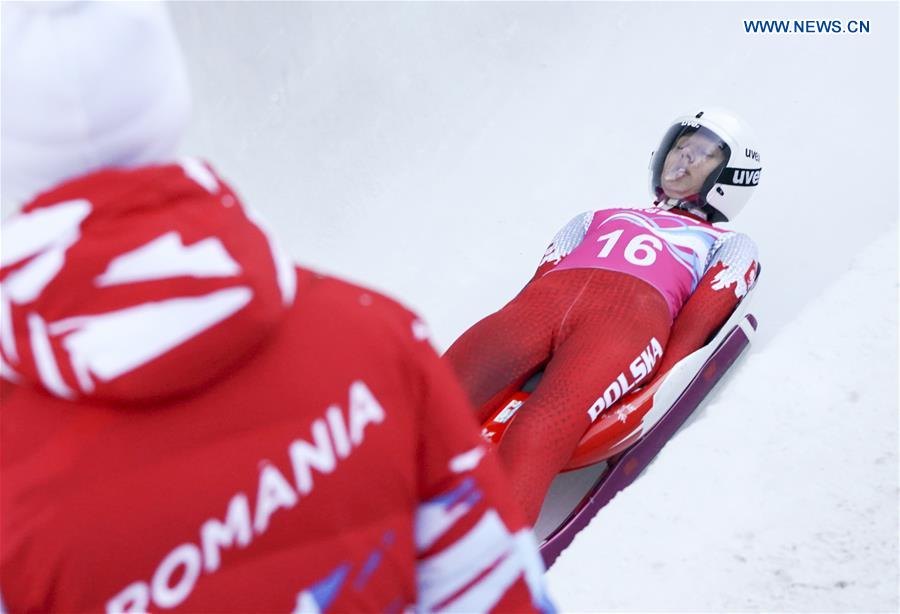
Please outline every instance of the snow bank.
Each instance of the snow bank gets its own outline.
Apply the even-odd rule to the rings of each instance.
[[[750,610],[787,611],[898,611],[898,575],[897,228],[892,228],[861,252],[848,270],[809,305],[764,348],[738,364],[693,421],[674,438],[633,487],[616,497],[561,556],[548,575],[552,592],[563,611],[719,611]],[[765,268],[757,293],[766,293]]]

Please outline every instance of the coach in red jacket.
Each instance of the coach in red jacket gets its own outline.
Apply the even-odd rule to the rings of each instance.
[[[7,611],[275,611],[550,610],[534,540],[514,508],[495,464],[483,447],[464,395],[429,345],[424,324],[408,311],[375,292],[292,266],[231,188],[204,161],[171,158],[187,113],[188,95],[174,37],[159,4],[66,4],[38,9],[8,5],[3,8],[3,198],[28,201],[21,213],[3,223],[0,448],[0,597]]]

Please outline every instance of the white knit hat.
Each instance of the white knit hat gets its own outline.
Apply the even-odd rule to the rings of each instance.
[[[18,206],[63,181],[103,167],[129,167],[172,160],[190,114],[190,96],[186,72],[178,44],[164,5],[154,2],[87,2],[4,2],[2,8],[2,103],[0,107],[0,182],[4,204]]]

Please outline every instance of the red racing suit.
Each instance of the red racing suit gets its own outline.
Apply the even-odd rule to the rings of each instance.
[[[88,611],[283,612],[453,610],[549,611],[537,548],[491,456],[486,457],[464,393],[429,345],[425,325],[405,308],[374,292],[290,265],[235,193],[204,163],[188,159],[181,164],[94,173],[45,193],[5,224],[2,269],[2,405],[0,423],[0,595],[7,611]]]
[[[542,381],[513,418],[498,448],[518,500],[531,522],[535,522],[551,481],[566,464],[585,431],[599,414],[591,408],[614,403],[609,391],[617,391],[619,396],[647,381],[655,373],[667,369],[700,346],[722,325],[756,278],[756,246],[745,235],[720,229],[679,210],[619,208],[589,212],[576,217],[555,236],[533,278],[510,303],[469,328],[444,354],[475,405],[481,422],[489,418],[501,403],[537,371],[543,369]]]

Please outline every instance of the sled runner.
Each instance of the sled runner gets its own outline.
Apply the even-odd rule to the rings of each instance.
[[[604,506],[620,491],[631,484],[694,411],[748,345],[757,327],[757,320],[748,311],[748,294],[739,304],[728,320],[707,344],[678,362],[666,373],[658,374],[646,385],[625,395],[616,403],[602,412],[584,435],[568,464],[554,481],[545,500],[535,527],[545,565],[549,568],[561,552]],[[483,426],[482,434],[488,441],[499,442],[515,414],[540,381],[540,373],[532,377],[519,392],[514,393]]]

